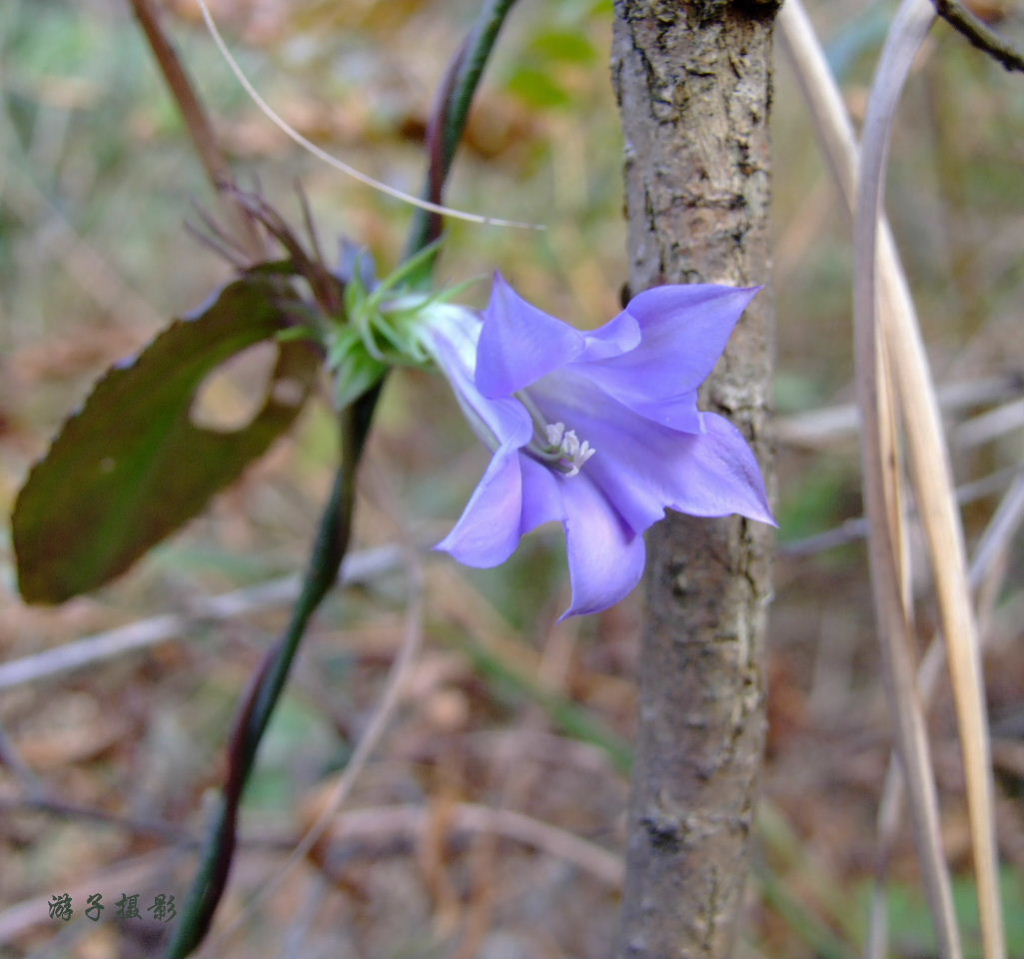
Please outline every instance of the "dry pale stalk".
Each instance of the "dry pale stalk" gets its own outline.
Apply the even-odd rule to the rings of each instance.
[[[877,235],[877,273],[878,319],[891,356],[909,450],[914,490],[926,536],[935,577],[944,637],[947,643],[962,740],[986,955],[999,956],[1005,952],[998,881],[988,737],[977,635],[971,604],[962,534],[954,496],[949,458],[916,314],[889,229],[883,220]],[[793,0],[784,7],[780,21],[844,199],[851,208],[858,189],[857,149],[845,107],[799,1]],[[922,39],[933,17],[927,3],[921,0],[905,13]],[[902,51],[903,66],[909,70],[908,53]],[[876,191],[880,216],[881,183]],[[874,310],[875,299],[861,299]]]

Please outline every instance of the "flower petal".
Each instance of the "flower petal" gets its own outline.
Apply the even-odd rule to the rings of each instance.
[[[774,526],[778,525],[771,510],[763,476],[753,451],[740,430],[726,418],[713,413],[703,413],[707,430],[703,436],[684,437],[684,444],[688,446],[687,468],[674,485],[674,497],[668,504],[671,508],[696,516],[722,516],[736,513]]]
[[[514,449],[504,449],[495,455],[455,527],[435,548],[450,553],[455,559],[469,566],[486,568],[496,566],[506,561],[518,547],[521,537],[522,493],[522,479],[519,453]]]
[[[454,529],[438,547],[468,565],[486,567],[504,562],[516,549],[522,537],[544,523],[561,520],[566,530],[573,599],[566,616],[596,612],[617,603],[639,583],[646,560],[643,532],[672,508],[697,516],[741,515],[775,524],[757,460],[742,433],[725,418],[698,410],[697,390],[716,365],[739,318],[759,290],[707,285],[660,287],[637,296],[621,314],[597,331],[581,333],[521,299],[498,274],[491,301],[482,319],[461,308],[438,316],[425,341],[447,374],[473,426],[496,453]],[[573,441],[562,450],[577,470],[563,473],[526,448],[534,434],[536,415]]]
[[[565,516],[560,483],[548,468],[529,456],[520,453],[520,463],[522,474],[522,512],[520,524],[520,535],[526,535],[545,523],[564,520]]]
[[[496,277],[491,300],[483,316],[483,327],[479,338],[475,383],[485,397],[507,397],[567,363],[582,353],[584,346],[584,335],[568,324],[543,312],[520,297],[499,273]]]
[[[639,415],[661,425],[686,433],[704,433],[706,429],[703,412],[697,408],[698,394],[696,390],[666,399],[634,397],[623,400],[623,404]]]
[[[569,563],[573,597],[571,606],[560,618],[596,612],[611,607],[633,591],[642,576],[646,559],[645,543],[642,534],[634,533],[598,489],[583,476],[559,480],[562,487]]]
[[[695,391],[713,370],[742,314],[762,287],[742,288],[705,284],[660,286],[641,293],[630,302],[625,312],[636,319],[642,332],[642,343],[629,353],[588,364],[587,374],[607,392],[629,406],[649,399],[675,397]]]
[[[640,533],[663,517],[666,506],[699,516],[719,516],[736,513],[767,522],[774,522],[757,462],[741,433],[723,418],[711,413],[700,413],[706,433],[681,432],[661,425],[651,417],[643,417],[605,394],[575,367],[546,378],[531,389],[531,395],[547,419],[564,423],[597,450],[580,473],[594,482],[632,528]]]
[[[505,445],[520,447],[528,443],[533,432],[533,421],[519,400],[511,398],[490,399],[484,396],[476,386],[471,367],[467,366],[467,346],[472,359],[472,344],[465,341],[471,334],[465,330],[451,327],[431,329],[429,341],[431,350],[452,385],[459,403],[471,424],[484,443],[493,451]]]
[[[663,517],[666,505],[670,502],[673,477],[686,463],[680,464],[681,442],[691,436],[662,426],[648,418],[644,418],[610,397],[592,383],[577,365],[542,380],[532,388],[530,394],[548,421],[564,423],[595,449],[595,455],[583,466],[581,474],[565,482],[586,478],[596,483],[633,529],[641,533]]]
[[[597,330],[584,333],[585,346],[581,361],[592,361],[611,358],[633,350],[641,343],[642,335],[639,323],[631,314],[624,312]]]

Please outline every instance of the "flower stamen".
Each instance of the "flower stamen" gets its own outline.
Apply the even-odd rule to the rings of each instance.
[[[564,422],[544,423],[543,431],[546,442],[539,442],[540,437],[535,433],[534,442],[530,444],[530,450],[539,458],[551,463],[569,478],[578,475],[585,463],[597,452],[586,439],[581,441],[574,430],[566,429]]]
[[[545,425],[545,431],[549,445],[553,450],[557,450],[561,448],[565,427],[564,423],[558,422],[558,423]]]
[[[597,451],[588,441],[581,441],[574,430],[567,429],[563,422],[549,423],[535,403],[523,390],[515,394],[529,413],[534,423],[534,437],[526,449],[536,458],[549,463],[569,478],[578,475],[582,467]]]

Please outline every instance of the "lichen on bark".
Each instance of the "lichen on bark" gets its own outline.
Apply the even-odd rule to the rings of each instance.
[[[645,624],[639,669],[641,707],[619,955],[634,957],[728,956],[742,902],[765,731],[763,649],[773,538],[770,528],[738,518],[707,520],[672,514],[650,532]],[[626,194],[633,294],[659,283],[718,282],[747,286],[768,282],[770,174],[768,122],[771,94],[771,29],[777,3],[752,0],[617,0],[613,73],[626,137]],[[748,310],[719,366],[702,391],[703,407],[728,415],[749,437],[772,483],[765,424],[769,404],[774,340],[772,303],[765,290]]]

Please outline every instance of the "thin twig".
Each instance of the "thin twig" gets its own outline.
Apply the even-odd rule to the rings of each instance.
[[[0,690],[57,678],[69,672],[178,638],[204,622],[215,623],[228,621],[263,610],[285,606],[295,601],[301,593],[301,577],[291,575],[216,596],[197,600],[187,613],[156,616],[58,646],[47,651],[0,664]],[[367,582],[399,567],[401,560],[401,549],[394,546],[385,546],[354,553],[343,562],[338,581],[344,585]]]
[[[855,403],[844,403],[779,417],[773,425],[773,437],[777,442],[813,449],[826,448],[857,435],[860,427],[858,412]],[[1019,398],[1024,392],[1024,380],[1020,372],[1012,372],[937,386],[937,398],[940,409],[947,415],[959,414],[977,406]]]
[[[236,227],[238,241],[254,261],[260,259],[263,253],[263,241],[245,208],[231,200],[226,190],[233,182],[233,176],[229,162],[220,148],[213,127],[203,106],[173,45],[164,31],[150,0],[130,0],[135,14],[157,61],[166,83],[180,110],[201,163],[214,190],[225,203]]]
[[[202,840],[185,828],[165,820],[131,817],[110,812],[101,808],[72,803],[44,795],[29,795],[17,798],[0,797],[0,810],[8,814],[20,810],[29,810],[64,819],[80,819],[104,824],[124,831],[155,838],[185,848],[199,848]],[[255,848],[285,850],[291,848],[291,838],[284,835],[268,836],[264,833],[239,839],[240,845]]]
[[[837,526],[798,540],[780,544],[779,553],[786,556],[799,557],[813,555],[866,538],[869,532],[869,525],[866,516],[857,516],[849,519]],[[1003,489],[1024,474],[1024,466],[1011,466],[959,486],[955,491],[956,501],[960,506],[969,505],[986,498]],[[912,508],[907,515],[909,519],[919,519],[917,510]]]
[[[454,839],[461,833],[489,833],[533,847],[539,851],[569,863],[614,889],[621,888],[624,870],[620,856],[563,829],[516,811],[466,803],[454,803],[445,809],[447,830]],[[430,807],[401,805],[351,810],[334,819],[327,837],[322,843],[325,859],[335,857],[349,861],[365,858],[375,859],[389,851],[404,853],[433,826],[435,818]]]
[[[1024,71],[1024,56],[967,9],[957,0],[932,0],[938,14],[976,48],[990,55],[1010,71]]]
[[[971,581],[973,589],[979,589],[993,567],[997,565],[998,557],[1007,551],[1011,541],[1021,524],[1024,513],[1024,477],[1018,477],[1012,488],[1007,492],[976,545],[971,570]],[[943,655],[940,648],[939,657]]]
[[[962,423],[956,429],[953,435],[953,441],[959,449],[966,450],[982,445],[1019,428],[1024,427],[1024,397],[999,406]]]

